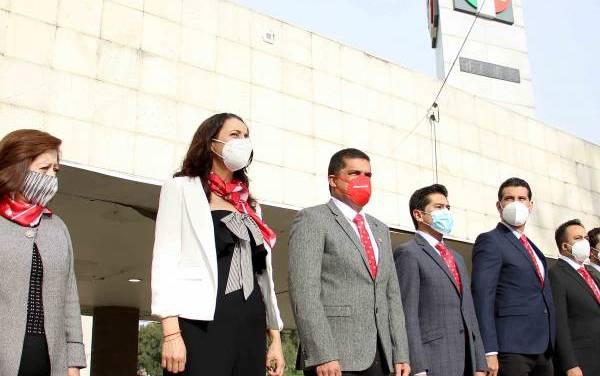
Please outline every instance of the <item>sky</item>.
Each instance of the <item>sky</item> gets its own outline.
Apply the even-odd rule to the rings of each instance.
[[[545,123],[600,145],[600,51],[600,35],[597,24],[600,19],[600,0],[522,0],[523,6],[537,117]],[[282,20],[411,69],[435,76],[435,50],[430,47],[427,25],[426,0],[237,0],[238,3],[260,12]]]

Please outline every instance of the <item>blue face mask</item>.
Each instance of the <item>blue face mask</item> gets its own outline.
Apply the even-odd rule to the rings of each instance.
[[[430,214],[432,218],[432,223],[430,224],[423,222],[437,232],[443,235],[447,235],[451,233],[453,228],[454,222],[451,212],[447,209],[438,209],[426,214]]]

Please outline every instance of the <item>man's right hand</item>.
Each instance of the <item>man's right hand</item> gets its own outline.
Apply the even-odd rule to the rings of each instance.
[[[566,376],[583,376],[583,375],[582,371],[580,367],[576,367],[569,369],[566,374],[568,375]]]
[[[498,376],[499,364],[497,355],[487,355],[486,357],[488,369],[487,374],[489,376]]]
[[[183,339],[180,334],[176,338],[168,340],[163,342],[162,351],[161,367],[172,373],[176,373],[183,372],[185,368],[186,358],[186,348]]]
[[[341,376],[341,368],[339,363],[336,359],[336,361],[333,361],[322,364],[316,367],[316,372],[317,376]]]

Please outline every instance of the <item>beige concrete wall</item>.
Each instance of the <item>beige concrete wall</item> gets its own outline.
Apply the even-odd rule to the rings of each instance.
[[[0,133],[27,126],[44,129],[64,138],[63,159],[83,165],[153,179],[166,179],[180,163],[192,135],[201,120],[218,111],[238,112],[250,125],[257,156],[251,170],[254,195],[272,204],[300,208],[327,200],[326,166],[332,153],[348,145],[366,150],[373,158],[375,192],[369,211],[394,227],[411,229],[407,200],[414,189],[432,182],[431,145],[426,123],[404,142],[400,142],[426,110],[441,82],[227,1],[207,0],[0,0]],[[440,182],[448,186],[457,221],[455,238],[471,241],[498,221],[494,205],[497,185],[514,174],[530,180],[537,208],[527,233],[550,255],[554,254],[552,230],[561,221],[577,216],[590,226],[599,224],[600,211],[600,147],[467,93],[448,87],[440,101],[442,119],[439,130]],[[274,44],[263,41],[265,32],[274,32]]]

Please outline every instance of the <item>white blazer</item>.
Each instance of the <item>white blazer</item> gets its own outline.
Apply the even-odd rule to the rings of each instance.
[[[214,317],[217,292],[217,261],[214,236],[214,230],[210,207],[204,191],[200,178],[176,177],[165,182],[161,190],[159,208],[156,223],[152,268],[152,313],[162,318],[172,316],[177,316],[195,320],[212,321]],[[266,272],[257,276],[265,305],[268,329],[281,329],[283,325],[277,303],[272,275],[271,250],[265,242],[267,249]]]

